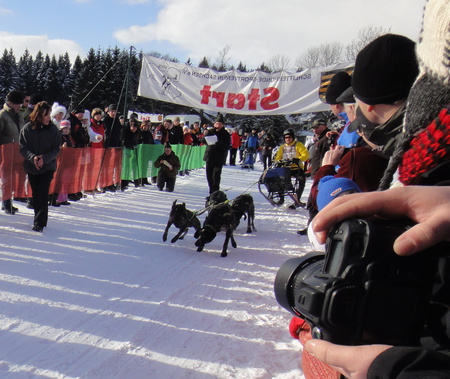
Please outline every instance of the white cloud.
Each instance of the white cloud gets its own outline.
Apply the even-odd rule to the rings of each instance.
[[[319,1],[299,0],[214,0],[197,0],[193,1],[177,0],[166,0],[159,3],[164,7],[159,11],[157,21],[146,25],[135,25],[115,31],[114,36],[121,43],[134,45],[145,50],[145,43],[158,42],[169,42],[178,50],[183,50],[196,63],[206,56],[215,59],[220,51],[227,45],[231,46],[230,53],[231,59],[235,65],[240,61],[253,69],[276,55],[288,56],[292,64],[296,58],[309,47],[318,46],[323,43],[338,41],[346,44],[356,37],[358,30],[370,25],[384,27],[394,33],[404,34],[415,40],[418,36],[422,11],[425,0],[379,0],[375,2],[358,0],[323,0]],[[160,53],[170,53],[168,50]]]
[[[55,55],[57,57],[68,52],[72,63],[79,54],[83,59],[84,55],[83,50],[79,44],[71,40],[59,39],[50,39],[44,35],[39,36],[33,35],[20,35],[4,32],[0,32],[0,45],[8,50],[12,48],[17,59],[22,55],[26,48],[34,58],[40,50],[44,55],[49,54],[49,56]]]

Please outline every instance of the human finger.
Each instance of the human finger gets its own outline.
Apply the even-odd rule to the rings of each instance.
[[[325,243],[326,237],[329,230],[332,226],[344,220],[354,217],[368,217],[377,215],[381,217],[399,217],[408,213],[407,204],[406,200],[402,202],[395,197],[389,195],[387,190],[382,192],[375,192],[352,194],[337,198],[330,203],[317,214],[313,221],[313,230],[319,243]]]
[[[313,339],[306,342],[305,346],[305,350],[322,362],[330,366],[342,374],[347,378],[352,379],[361,379],[366,378],[368,370],[374,359],[380,354],[392,346],[385,345],[346,346],[336,345],[326,341]]]
[[[446,217],[442,217],[439,212],[434,215],[430,218],[422,222],[415,225],[411,228],[400,235],[394,242],[394,251],[399,255],[410,255],[428,248],[436,244],[441,241],[449,239],[448,238],[450,227],[450,220]]]

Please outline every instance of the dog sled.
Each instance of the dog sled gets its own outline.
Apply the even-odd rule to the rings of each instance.
[[[249,148],[247,149],[245,149],[243,159],[241,166],[242,169],[249,169],[253,170],[254,169],[255,153],[255,149]]]
[[[291,177],[291,163],[287,162],[279,162],[264,171],[258,182],[258,187],[259,191],[268,201],[272,206],[281,206],[284,202],[286,196],[290,197],[296,205],[300,205],[296,193],[299,187],[299,180],[295,175]]]

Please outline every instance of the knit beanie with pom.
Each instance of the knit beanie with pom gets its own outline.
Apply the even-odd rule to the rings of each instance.
[[[51,117],[54,118],[57,114],[62,113],[63,113],[63,117],[62,118],[64,119],[67,113],[67,111],[65,107],[56,102],[55,102],[52,107],[51,113]]]
[[[404,132],[380,185],[380,189],[388,189],[395,171],[399,166],[400,180],[403,184],[425,184],[422,180],[424,174],[450,159],[449,145],[450,141],[449,109],[450,103],[450,0],[428,0],[425,6],[422,28],[417,48],[417,57],[419,64],[420,73],[411,90],[408,98],[404,123]],[[434,173],[435,178],[442,178],[441,174]],[[428,179],[426,184],[433,184],[433,180]]]
[[[352,180],[347,178],[339,177],[337,178],[331,175],[329,175],[324,177],[319,181],[317,198],[316,200],[319,212],[321,210],[333,200],[341,195],[345,192],[349,191],[356,192],[361,192],[361,190],[357,184]]]

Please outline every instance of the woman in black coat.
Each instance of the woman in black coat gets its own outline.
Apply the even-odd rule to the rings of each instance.
[[[21,131],[19,141],[21,155],[25,158],[24,165],[24,169],[27,174],[32,190],[32,194],[34,205],[34,223],[33,230],[40,232],[47,226],[48,214],[48,197],[50,184],[57,166],[56,159],[59,153],[61,145],[61,135],[56,125],[52,123],[50,119],[51,107],[48,103],[43,101],[36,104],[30,116],[30,122],[25,125]]]

